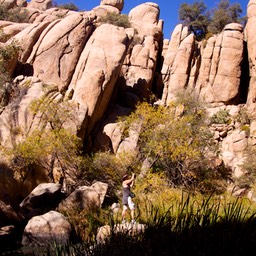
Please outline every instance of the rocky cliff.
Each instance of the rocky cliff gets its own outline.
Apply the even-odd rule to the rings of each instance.
[[[206,104],[211,114],[221,109],[227,110],[234,115],[240,112],[245,106],[254,118],[250,124],[250,136],[234,122],[228,126],[213,128],[217,141],[221,143],[223,162],[231,167],[235,175],[240,175],[240,163],[249,140],[253,141],[256,136],[255,108],[256,90],[255,68],[256,40],[254,29],[256,24],[256,0],[251,0],[248,4],[248,21],[245,29],[239,24],[228,24],[221,33],[201,42],[196,41],[194,35],[189,32],[187,27],[178,24],[173,32],[170,40],[164,40],[162,31],[163,21],[159,19],[159,6],[149,1],[132,9],[129,14],[131,28],[126,28],[100,23],[100,19],[108,12],[121,13],[124,2],[120,0],[104,0],[91,11],[78,12],[52,7],[52,1],[41,1],[33,0],[29,1],[5,1],[9,8],[19,7],[29,15],[29,23],[17,23],[6,21],[0,21],[0,27],[5,35],[1,43],[7,45],[14,41],[22,48],[19,58],[10,60],[9,71],[18,87],[24,90],[18,101],[6,103],[0,112],[0,143],[4,146],[12,146],[40,126],[40,118],[29,111],[30,103],[45,93],[45,87],[52,88],[48,97],[61,102],[71,102],[75,107],[77,120],[68,125],[81,137],[89,149],[111,149],[115,154],[125,149],[133,150],[136,146],[136,140],[121,141],[121,133],[116,123],[117,116],[129,114],[138,101],[149,98],[153,91],[161,104],[168,105],[177,93],[186,90],[195,90]],[[19,133],[13,133],[18,127]]]

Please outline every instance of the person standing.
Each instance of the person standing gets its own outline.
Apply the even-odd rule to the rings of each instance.
[[[134,220],[135,205],[133,201],[132,202],[131,192],[131,188],[134,184],[135,179],[136,177],[134,173],[133,173],[131,178],[129,178],[129,176],[127,174],[123,176],[122,181],[122,190],[123,194],[122,201],[123,206],[122,215],[122,223],[125,223],[126,221],[126,216],[128,208],[130,209],[131,219],[131,223],[134,224],[136,223],[135,218]]]

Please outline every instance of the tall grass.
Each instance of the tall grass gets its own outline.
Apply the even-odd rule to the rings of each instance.
[[[255,212],[252,205],[248,205],[245,199],[227,199],[215,198],[210,196],[201,200],[188,196],[183,195],[180,201],[176,200],[168,209],[164,208],[154,207],[153,204],[148,205],[147,219],[146,223],[147,227],[144,234],[136,239],[127,239],[123,247],[128,250],[128,255],[255,255],[254,244],[254,240],[256,237],[256,223]],[[112,249],[114,244],[116,245],[117,237],[111,237],[103,247],[102,246],[100,251],[95,250],[92,255],[114,255]],[[123,249],[115,247],[115,255],[125,255]]]
[[[81,244],[79,247],[70,244],[69,249],[64,247],[53,250],[49,251],[47,255],[89,255],[93,256],[100,255],[155,255],[212,255],[216,256],[225,255],[243,255],[247,256],[256,254],[256,229],[255,206],[251,204],[246,199],[238,198],[223,198],[211,196],[199,199],[189,195],[182,194],[180,200],[175,200],[169,205],[156,206],[150,202],[143,206],[143,212],[141,205],[137,219],[140,223],[144,223],[146,227],[145,232],[132,236],[125,232],[116,234],[113,231],[104,244],[96,244],[95,240],[92,244]],[[112,225],[117,224],[116,219]]]

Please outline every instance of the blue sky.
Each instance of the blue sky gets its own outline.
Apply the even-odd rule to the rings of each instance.
[[[178,16],[178,9],[182,3],[186,3],[190,4],[194,3],[194,0],[154,0],[156,1],[151,0],[147,1],[139,0],[124,0],[124,8],[122,12],[124,14],[128,14],[131,9],[143,3],[148,2],[153,2],[158,4],[160,8],[160,19],[164,19],[164,37],[169,39],[171,33],[175,27],[179,23]],[[100,0],[74,0],[70,1],[66,0],[56,0],[60,4],[71,2],[78,6],[80,10],[90,10],[100,4]],[[248,0],[230,0],[231,5],[236,2],[240,4],[243,10],[245,16]],[[212,9],[212,8],[217,6],[219,0],[204,0],[204,2],[208,8],[208,10]]]

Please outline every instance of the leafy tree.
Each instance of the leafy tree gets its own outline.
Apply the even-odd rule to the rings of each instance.
[[[181,4],[180,8],[179,9],[179,18],[184,25],[189,27],[193,32],[197,38],[199,38],[204,37],[207,31],[207,27],[209,22],[209,15],[206,11],[207,8],[203,1],[196,1],[192,4],[189,4],[185,3]]]
[[[178,100],[174,102],[168,107],[161,106],[153,107],[145,102],[139,105],[135,112],[125,120],[129,128],[133,124],[139,127],[140,134],[138,146],[139,147],[140,163],[146,158],[152,160],[152,172],[164,172],[171,186],[182,186],[188,188],[196,188],[203,191],[215,189],[222,186],[221,181],[227,173],[223,169],[215,167],[214,164],[216,149],[214,146],[212,135],[209,131],[208,126],[208,120],[205,110],[197,100],[187,95],[183,95]]]
[[[191,31],[195,34],[196,38],[199,40],[205,37],[207,33],[214,34],[221,32],[226,25],[230,23],[235,22],[243,24],[245,19],[241,17],[242,9],[239,3],[230,4],[229,0],[221,0],[218,4],[218,6],[211,11],[207,11],[207,8],[203,1],[196,1],[192,4],[185,3],[180,5],[179,12],[179,18],[183,24],[189,27]]]
[[[226,25],[233,22],[238,23],[242,22],[241,21],[240,16],[242,12],[242,10],[240,4],[236,3],[232,5],[230,5],[229,0],[221,0],[218,5],[218,7],[213,10],[213,13],[211,17],[211,21],[208,27],[208,31],[214,34],[220,33]]]

